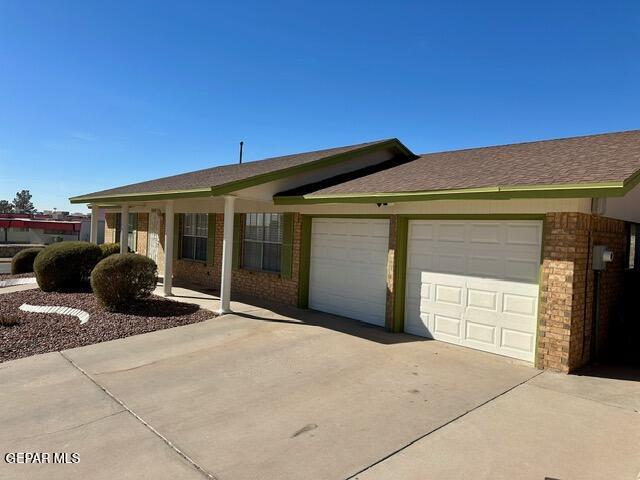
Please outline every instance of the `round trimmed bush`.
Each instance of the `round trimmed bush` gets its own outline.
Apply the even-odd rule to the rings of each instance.
[[[148,257],[131,253],[124,254],[114,254],[100,261],[91,274],[91,286],[99,304],[109,311],[123,311],[133,302],[149,297],[156,286],[158,280],[156,263]]]
[[[89,280],[91,272],[102,257],[102,251],[97,245],[87,242],[73,241],[52,244],[41,251],[34,260],[33,267],[39,287],[44,291],[56,291],[72,289],[86,285]]]
[[[11,263],[11,273],[14,274],[28,273],[33,272],[33,264],[36,257],[42,250],[42,248],[27,248],[20,251],[13,256]]]
[[[120,243],[106,243],[99,245],[99,246],[102,252],[102,258],[106,258],[111,255],[120,253]]]

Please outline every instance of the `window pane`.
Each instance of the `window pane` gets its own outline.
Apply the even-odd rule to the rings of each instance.
[[[264,240],[268,242],[281,243],[282,241],[282,214],[265,214],[265,227]]]
[[[261,269],[261,244],[257,242],[249,241],[245,241],[243,251],[243,267],[249,269],[257,270]]]
[[[194,246],[195,238],[190,236],[183,236],[182,243],[182,248],[181,255],[183,258],[190,259],[194,259]]]
[[[197,217],[197,222],[196,235],[200,237],[205,237],[206,239],[208,232],[208,223],[207,214],[198,214]]]
[[[244,238],[250,240],[258,240],[262,238],[259,236],[258,225],[258,214],[252,213],[246,215],[245,226]]]
[[[202,237],[196,237],[195,240],[195,260],[207,261],[207,239]]]
[[[263,247],[264,256],[263,259],[262,269],[267,271],[276,272],[280,272],[281,258],[281,244],[275,244],[265,243]]]
[[[193,236],[195,234],[194,215],[192,214],[184,214],[183,219],[183,235]]]

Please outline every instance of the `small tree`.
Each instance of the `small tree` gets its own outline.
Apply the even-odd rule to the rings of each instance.
[[[16,193],[15,199],[13,201],[13,206],[17,213],[32,213],[36,210],[31,200],[32,196],[29,190],[24,190],[24,189]]]
[[[13,206],[9,201],[5,200],[0,200],[0,213],[12,213],[13,211]]]

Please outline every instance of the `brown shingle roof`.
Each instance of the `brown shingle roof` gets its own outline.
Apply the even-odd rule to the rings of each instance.
[[[309,199],[315,196],[413,192],[511,186],[560,185],[613,182],[624,182],[640,170],[640,130],[489,147],[425,154],[412,161],[382,171],[304,193]]]
[[[207,189],[245,180],[311,163],[332,157],[376,146],[391,145],[406,148],[396,139],[376,141],[341,147],[269,158],[263,160],[246,162],[242,164],[225,165],[142,182],[86,194],[72,199],[77,202],[81,200],[105,197],[116,197],[122,195],[142,194]]]

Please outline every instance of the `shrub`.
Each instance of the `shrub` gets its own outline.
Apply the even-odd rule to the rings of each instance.
[[[102,252],[102,259],[106,258],[111,255],[120,253],[120,243],[106,243],[99,245],[99,246]]]
[[[144,256],[131,253],[124,254],[114,254],[100,261],[91,274],[91,286],[99,304],[109,311],[124,311],[131,302],[149,297],[157,284],[157,267],[154,261]]]
[[[18,252],[13,256],[11,264],[11,273],[14,274],[28,273],[33,272],[33,264],[36,257],[42,250],[42,248],[28,248]]]
[[[81,287],[88,282],[92,270],[102,257],[102,252],[98,246],[92,243],[77,241],[71,241],[52,244],[40,252],[36,257],[33,265],[37,282],[42,291],[57,291]]]

